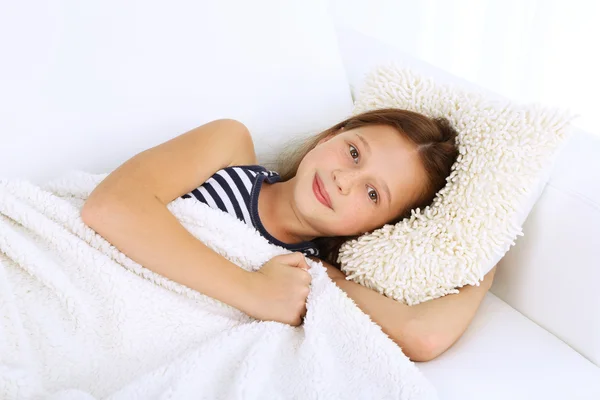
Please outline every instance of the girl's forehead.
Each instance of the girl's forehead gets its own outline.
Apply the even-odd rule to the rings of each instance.
[[[367,149],[392,153],[396,152],[405,152],[416,153],[418,149],[416,144],[415,144],[407,138],[405,134],[390,126],[382,125],[370,125],[349,130],[344,133],[349,137],[356,137]]]

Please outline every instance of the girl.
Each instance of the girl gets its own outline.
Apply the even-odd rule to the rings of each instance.
[[[232,120],[213,121],[136,155],[111,173],[92,193],[82,209],[82,220],[133,260],[155,272],[234,307],[257,319],[278,321],[296,326],[302,322],[311,279],[304,256],[321,257],[331,279],[400,346],[413,361],[430,360],[449,348],[467,328],[493,278],[493,269],[480,286],[465,286],[459,293],[410,307],[350,281],[335,265],[340,245],[346,240],[403,218],[414,208],[428,205],[443,185],[457,156],[456,133],[444,119],[432,119],[417,113],[395,109],[383,109],[352,117],[319,134],[303,146],[279,168],[279,174],[258,166],[250,133],[242,123]],[[190,234],[167,209],[166,205],[178,197],[199,201],[232,214],[254,227],[272,243],[288,248],[295,253],[274,257],[257,272],[246,272],[210,249]]]

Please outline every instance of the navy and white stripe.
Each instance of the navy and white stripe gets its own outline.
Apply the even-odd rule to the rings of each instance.
[[[306,242],[294,244],[283,243],[268,233],[264,227],[258,214],[258,195],[263,182],[274,183],[280,181],[280,176],[275,172],[258,165],[238,166],[229,167],[219,170],[203,184],[189,193],[182,196],[182,198],[194,198],[210,206],[235,216],[242,221],[254,227],[273,244],[295,251],[301,252],[306,255],[319,256],[319,251],[313,242]]]

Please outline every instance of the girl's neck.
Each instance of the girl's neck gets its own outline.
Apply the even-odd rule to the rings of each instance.
[[[292,244],[315,239],[315,233],[300,220],[296,211],[293,199],[294,177],[289,181],[271,184],[264,182],[259,193],[258,202],[258,210],[261,221],[266,230],[274,237],[285,243]]]

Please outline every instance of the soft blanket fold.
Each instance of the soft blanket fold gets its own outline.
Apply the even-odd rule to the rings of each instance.
[[[0,399],[127,399],[428,399],[436,397],[434,389],[402,352],[328,277],[323,265],[309,261],[313,280],[304,324],[299,327],[255,320],[234,308],[175,283],[140,266],[81,222],[79,211],[90,192],[105,176],[75,172],[39,187],[22,180],[0,180]],[[271,245],[252,228],[231,216],[195,201],[179,199],[169,204],[169,209],[193,235],[242,268],[256,270],[271,258],[288,250]]]

